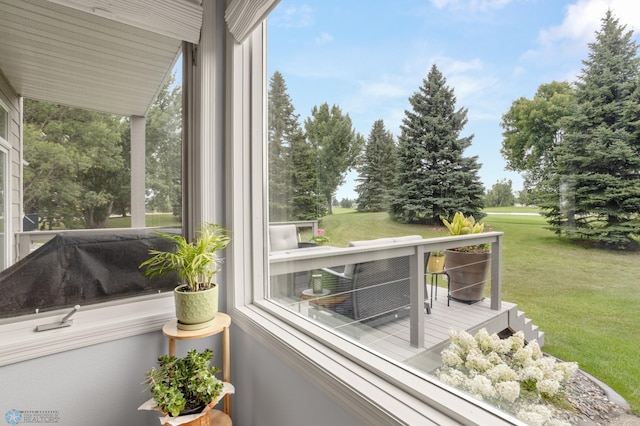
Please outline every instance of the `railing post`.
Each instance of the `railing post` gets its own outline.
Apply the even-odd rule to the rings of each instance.
[[[496,310],[501,310],[501,274],[502,268],[501,264],[502,254],[502,234],[496,236],[496,241],[491,244],[491,309]]]
[[[19,261],[25,257],[30,253],[31,245],[31,239],[30,235],[22,234],[16,234],[16,241],[17,249],[15,253],[15,258],[16,256],[15,262]]]
[[[420,348],[424,347],[424,302],[425,298],[424,289],[425,272],[424,257],[424,246],[422,244],[415,246],[415,255],[410,256],[410,345]]]

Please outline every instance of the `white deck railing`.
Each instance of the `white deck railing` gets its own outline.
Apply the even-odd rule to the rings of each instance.
[[[99,234],[112,234],[121,231],[129,231],[133,229],[149,229],[147,228],[101,228],[97,229],[84,229],[70,230],[48,231],[37,231],[19,232],[15,233],[15,263],[28,255],[32,251],[38,247],[38,245],[46,242],[54,238],[57,234],[66,233],[79,234],[77,235],[88,234],[92,235]]]
[[[490,293],[492,310],[501,310],[501,264],[502,242],[503,232],[487,232],[487,233],[449,237],[442,237],[394,243],[382,246],[374,245],[367,247],[355,247],[341,248],[324,246],[273,253],[269,256],[270,275],[274,276],[317,269],[406,256],[410,256],[410,344],[415,347],[424,347],[424,334],[425,268],[424,253],[470,245],[491,244],[491,286]]]

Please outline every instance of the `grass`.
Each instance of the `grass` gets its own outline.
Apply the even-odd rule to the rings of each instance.
[[[507,207],[493,207],[484,209],[485,212],[492,212],[513,213],[537,213],[540,211],[539,208],[533,207],[519,207],[509,206]]]
[[[176,217],[169,213],[163,213],[159,214],[147,214],[145,218],[146,226],[151,227],[180,226],[180,222],[176,218]],[[111,217],[108,221],[107,228],[129,228],[131,225],[131,216],[125,217]]]
[[[493,214],[482,220],[497,231],[504,232],[503,261],[503,300],[515,303],[545,334],[545,352],[567,361],[577,361],[580,367],[613,388],[627,400],[635,413],[640,413],[640,315],[636,312],[640,306],[640,253],[613,252],[578,246],[559,238],[545,228],[546,224],[543,217]],[[386,213],[358,213],[350,209],[336,209],[333,215],[323,218],[320,225],[331,240],[329,245],[346,246],[349,241],[412,234],[428,237],[447,235],[442,228],[419,225],[403,225],[391,221]]]

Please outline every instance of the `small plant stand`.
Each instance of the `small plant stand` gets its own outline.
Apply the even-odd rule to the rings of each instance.
[[[222,333],[222,357],[223,361],[222,366],[223,382],[230,382],[230,360],[229,337],[229,327],[231,323],[231,318],[225,313],[218,312],[215,317],[212,324],[205,328],[196,330],[183,330],[177,328],[177,320],[168,321],[161,330],[168,340],[168,353],[175,356],[175,340],[187,340],[205,338]],[[231,403],[230,396],[228,393],[224,398],[223,412],[218,410],[212,410],[213,413],[211,425],[222,426],[231,426]]]
[[[434,291],[435,288],[435,299],[437,300],[438,277],[441,276],[449,283],[447,271],[441,270],[443,271],[432,272],[428,270],[425,274],[425,294],[427,294],[427,282],[426,275],[430,275],[430,292],[429,292],[430,301],[425,300],[425,307],[428,315],[433,307]],[[447,305],[449,305],[449,284],[448,287],[448,298]]]

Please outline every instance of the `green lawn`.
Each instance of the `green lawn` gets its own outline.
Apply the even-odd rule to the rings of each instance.
[[[640,253],[611,252],[597,249],[580,247],[562,240],[546,229],[544,220],[541,216],[495,215],[486,216],[483,221],[497,231],[504,232],[503,261],[503,300],[515,303],[545,334],[545,351],[566,361],[577,361],[581,368],[606,383],[627,399],[636,413],[640,412],[640,317],[637,311],[640,305]],[[391,221],[386,213],[360,213],[347,209],[336,209],[335,214],[323,218],[320,225],[330,239],[330,245],[346,246],[349,241],[410,234],[419,234],[426,237],[447,235],[443,228],[420,225],[402,225]]]
[[[147,214],[145,218],[147,228],[148,227],[171,226],[178,226],[181,224],[176,219],[176,217],[169,213],[163,213],[161,214]],[[127,216],[128,217],[113,217],[108,220],[108,228],[129,228],[131,225],[131,217]]]
[[[485,212],[493,212],[514,213],[538,213],[539,209],[535,207],[519,207],[510,206],[506,207],[493,207],[484,209]]]

